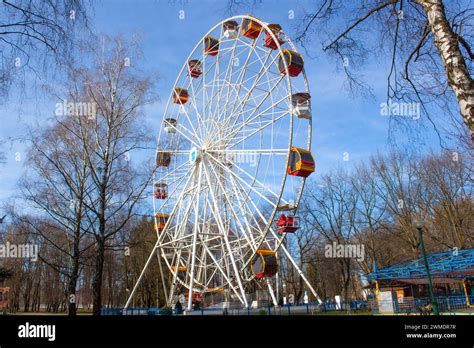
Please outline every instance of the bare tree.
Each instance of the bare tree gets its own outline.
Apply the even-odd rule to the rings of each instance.
[[[316,40],[321,40],[322,50],[332,56],[347,76],[347,85],[351,92],[362,92],[373,94],[370,85],[364,81],[362,69],[367,60],[382,59],[389,59],[389,68],[387,76],[387,101],[417,103],[421,104],[421,111],[439,135],[446,124],[458,126],[457,120],[462,119],[474,140],[474,83],[472,77],[474,54],[471,47],[471,43],[474,36],[474,10],[471,1],[451,0],[369,0],[355,1],[333,0],[319,0],[301,3],[301,13],[294,15],[297,23],[293,37],[296,42],[304,47],[308,55],[314,56]],[[234,12],[243,8],[248,9],[260,5],[259,1],[240,1],[228,0],[228,10]],[[411,130],[413,136],[418,136],[413,123],[408,121],[406,117],[391,117],[391,121],[403,126],[404,133]],[[453,104],[457,105],[457,112],[451,112]],[[450,114],[455,115],[453,120],[447,119]],[[390,116],[398,116],[395,112]],[[444,142],[440,135],[440,143]]]
[[[301,221],[300,228],[293,234],[289,235],[285,240],[285,245],[298,263],[298,268],[301,270],[307,270],[311,265],[313,251],[316,245],[317,240],[314,229],[310,226],[307,219],[302,219]],[[280,264],[282,269],[281,273],[285,275],[285,280],[286,286],[290,287],[297,303],[301,300],[304,288],[304,283],[303,279],[292,265],[290,261],[283,257],[280,257]]]
[[[26,79],[27,74],[32,74],[34,83],[39,79],[43,80],[54,72],[53,66],[59,66],[69,60],[75,41],[78,29],[88,29],[88,17],[90,10],[90,5],[89,1],[73,0],[51,0],[47,1],[31,0],[17,0],[13,1],[3,0],[0,4],[0,103],[7,98],[11,87],[16,85],[24,95],[27,90],[37,92],[39,88],[27,88],[32,78]],[[5,162],[5,141],[0,138],[0,164]]]
[[[387,202],[378,196],[377,185],[377,179],[366,165],[359,165],[355,170],[354,174],[351,178],[351,183],[358,197],[358,203],[356,206],[356,213],[354,227],[354,236],[356,241],[365,245],[365,256],[359,264],[362,270],[366,272],[372,271],[373,261],[381,258],[390,261],[390,257],[383,243],[379,243],[379,236],[387,237],[384,228],[384,223],[387,218]]]
[[[66,58],[71,51],[76,28],[82,28],[87,27],[87,19],[89,7],[89,3],[78,0],[53,0],[49,1],[25,0],[10,1],[4,0],[0,3],[0,41],[2,41],[0,75],[0,95],[7,93],[15,75],[26,68],[36,74],[51,69],[51,62]]]
[[[36,210],[50,219],[49,223],[39,224],[29,216],[15,213],[16,219],[30,225],[52,248],[56,248],[63,256],[57,264],[43,256],[43,261],[68,279],[69,315],[76,315],[76,289],[83,257],[83,251],[91,247],[90,242],[84,242],[84,236],[90,227],[85,217],[86,212],[85,201],[86,194],[91,191],[90,174],[85,158],[86,154],[79,140],[73,133],[78,131],[78,119],[73,116],[62,115],[56,119],[56,123],[40,132],[36,131],[31,133],[30,141],[31,145],[28,156],[28,164],[31,172],[20,181],[20,188],[24,199]],[[77,94],[73,100],[77,101]]]
[[[358,3],[333,0],[322,0],[315,3],[314,10],[309,9],[297,32],[297,41],[307,46],[314,33],[326,25],[330,28],[324,31],[323,50],[331,54],[342,63],[352,89],[365,86],[354,69],[360,68],[367,59],[385,55],[390,61],[390,67],[387,79],[387,99],[421,102],[423,112],[437,130],[446,119],[436,123],[429,109],[431,103],[440,105],[445,100],[452,100],[452,94],[445,87],[450,86],[465,124],[473,137],[474,127],[474,83],[471,77],[473,54],[469,44],[473,34],[473,11],[468,2],[434,0],[371,0]],[[342,21],[342,27],[336,23],[336,18],[348,18]]]
[[[151,149],[149,141],[154,139],[142,122],[143,106],[153,100],[151,93],[152,81],[149,74],[143,74],[139,69],[139,51],[136,44],[127,44],[120,38],[108,38],[104,37],[84,46],[84,50],[88,53],[91,60],[87,66],[76,65],[73,70],[72,77],[75,85],[83,87],[88,99],[97,108],[93,119],[80,118],[80,128],[77,136],[81,139],[91,177],[92,190],[86,196],[87,215],[96,244],[95,274],[93,284],[94,303],[93,313],[99,316],[102,302],[102,288],[104,259],[108,241],[116,234],[123,229],[134,215],[145,189],[150,183],[153,172],[150,162],[140,168],[132,163],[134,151],[142,149]]]
[[[355,231],[354,227],[356,214],[357,196],[351,185],[348,174],[343,172],[338,172],[334,174],[325,175],[319,183],[311,185],[307,188],[307,193],[304,198],[304,209],[302,213],[306,222],[307,226],[323,236],[326,245],[331,245],[335,243],[338,245],[343,245],[351,242]],[[338,257],[333,260],[336,265],[337,273],[335,280],[338,285],[338,292],[342,294],[347,304],[350,297],[350,285],[353,273],[353,259],[346,257]]]
[[[447,153],[440,155],[431,155],[424,158],[419,167],[419,177],[424,187],[423,191],[427,193],[423,197],[423,205],[429,213],[430,219],[427,226],[430,231],[430,236],[441,250],[457,248],[471,248],[474,244],[474,207],[472,199],[473,193],[472,163],[457,152]]]

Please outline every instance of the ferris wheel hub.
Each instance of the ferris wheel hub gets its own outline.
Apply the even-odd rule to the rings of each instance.
[[[197,149],[198,148],[194,147],[192,148],[191,148],[189,156],[189,161],[194,164],[198,162],[198,161],[202,156],[202,151]]]

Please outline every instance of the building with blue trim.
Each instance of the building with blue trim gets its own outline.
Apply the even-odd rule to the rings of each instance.
[[[433,289],[436,296],[445,298],[452,297],[462,297],[466,302],[467,307],[473,307],[474,289],[474,249],[465,249],[463,250],[452,250],[428,255],[428,263],[433,285]],[[421,298],[429,298],[428,279],[423,257],[415,260],[406,260],[382,269],[377,269],[375,262],[372,273],[365,274],[369,284],[366,289],[375,290],[376,295],[378,291],[395,291],[399,302]]]

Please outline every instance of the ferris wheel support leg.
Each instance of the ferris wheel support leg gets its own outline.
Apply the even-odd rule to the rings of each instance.
[[[276,297],[278,301],[280,299],[279,292],[279,273],[277,272],[275,276],[275,281]],[[278,261],[278,257],[277,255],[277,259]]]
[[[132,291],[124,307],[124,309],[127,309],[138,287],[145,272],[155,253],[156,248],[160,241],[159,238],[151,252],[149,257],[137,281],[134,286]]]
[[[164,277],[164,276],[160,254],[159,250],[157,248],[157,254],[159,269],[162,282],[165,298],[166,299],[168,298],[168,294],[167,290],[166,281]]]
[[[202,245],[206,252],[210,257],[218,269],[221,273],[223,277],[227,282],[229,286],[233,291],[242,303],[243,303],[243,301],[237,289],[233,286],[231,281],[226,274],[225,270],[220,266],[218,262],[212,254],[212,253],[206,245],[206,244],[203,243]]]
[[[282,243],[280,247],[283,250],[287,257],[295,268],[299,275],[303,280],[316,298],[318,302],[318,303],[322,303],[321,299],[320,298],[308,280],[291,255],[283,243]],[[274,235],[275,235],[275,231],[271,230]]]
[[[179,262],[181,258],[181,248],[178,252],[176,259],[176,264],[175,269],[172,274],[173,275],[172,280],[170,292],[167,304],[170,307],[172,307],[174,303],[174,296],[176,289],[179,284],[178,279],[177,281],[178,272]],[[191,205],[188,206],[191,207]],[[189,209],[188,212],[189,214]]]
[[[279,306],[277,301],[272,287],[270,282],[268,278],[267,277],[266,281],[270,295],[271,295],[272,301],[275,307]]]
[[[211,198],[213,202],[215,215],[219,226],[221,229],[226,246],[234,271],[242,296],[243,303],[247,309],[248,307],[248,303],[245,295],[245,291],[243,287],[241,277],[233,256],[232,250],[220,216],[218,213],[219,212],[219,208],[217,204],[217,201],[212,188],[212,184],[210,179],[209,174],[205,166],[203,166],[205,175],[209,186],[209,191],[211,195]]]
[[[161,234],[158,238],[154,246],[140,275],[136,282],[130,295],[124,307],[125,310],[129,305],[148,267],[153,257],[158,246],[161,242],[161,237],[165,234]],[[190,175],[185,184],[182,192],[179,198],[178,197],[178,202],[175,206],[170,214],[170,217],[174,215],[176,210],[184,195],[184,193],[193,175]],[[166,223],[163,229],[164,232],[168,227],[170,223],[171,217]]]
[[[173,305],[173,299],[175,291],[176,285],[177,285],[177,281],[174,279],[172,283],[172,284],[168,300],[167,301],[167,306],[172,307]]]
[[[192,300],[194,281],[195,266],[196,248],[198,230],[199,218],[199,207],[200,201],[201,185],[202,169],[202,165],[198,164],[199,168],[198,181],[198,186],[197,199],[195,209],[195,221],[193,235],[192,253],[191,264],[191,268],[189,284],[188,302],[187,306],[187,310],[190,311],[192,310]]]

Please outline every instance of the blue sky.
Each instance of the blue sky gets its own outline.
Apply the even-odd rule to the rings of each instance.
[[[315,59],[306,58],[305,65],[313,100],[313,138],[312,151],[317,163],[315,178],[338,167],[350,167],[357,163],[368,159],[371,154],[388,152],[388,117],[380,114],[381,103],[385,101],[388,62],[378,61],[367,65],[362,71],[370,81],[376,96],[371,98],[349,96],[344,88],[344,75],[336,67],[336,62],[327,59],[320,51]],[[156,71],[160,77],[155,92],[160,96],[160,100],[146,108],[146,117],[151,129],[158,131],[163,107],[179,71],[187,56],[197,42],[212,26],[226,18],[225,1],[206,0],[202,1],[136,0],[106,0],[95,2],[96,6],[91,24],[97,32],[112,35],[121,34],[127,38],[137,35],[141,38],[144,61],[144,70]],[[8,103],[0,106],[0,118],[2,122],[0,139],[7,139],[7,162],[0,170],[0,204],[7,201],[15,191],[16,182],[24,171],[25,144],[17,139],[24,134],[26,125],[42,125],[54,112],[54,100],[25,100],[13,89]],[[267,22],[279,23],[291,38],[305,3],[300,1],[265,1],[251,13]],[[420,153],[438,147],[435,135],[427,128],[424,147],[420,147]],[[295,11],[295,19],[288,19],[288,11]],[[345,152],[349,154],[349,161],[342,160]],[[153,150],[142,155],[154,157]],[[14,159],[19,153],[20,161]]]

